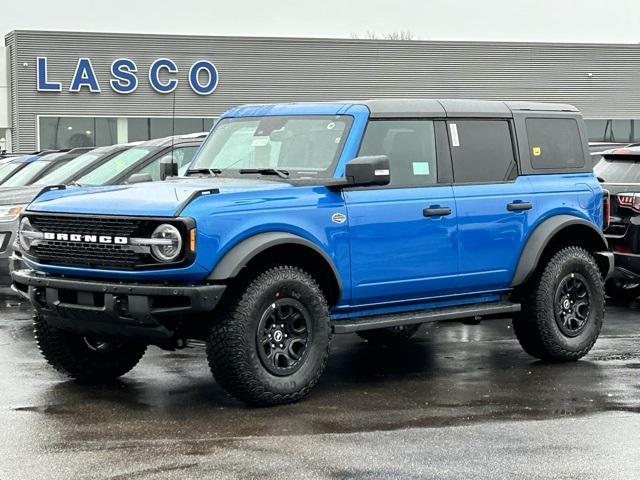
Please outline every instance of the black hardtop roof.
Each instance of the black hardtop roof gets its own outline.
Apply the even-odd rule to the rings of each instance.
[[[511,117],[515,111],[547,112],[562,112],[579,113],[578,109],[572,105],[552,103],[513,101],[497,101],[462,99],[372,99],[371,100],[344,102],[365,105],[370,111],[372,117],[420,117],[424,116],[447,117]]]

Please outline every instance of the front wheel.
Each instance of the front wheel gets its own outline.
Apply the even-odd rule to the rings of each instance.
[[[207,354],[210,367],[216,381],[232,396],[248,404],[263,406],[288,403],[302,399],[315,386],[324,370],[328,355],[331,335],[328,306],[323,293],[313,277],[299,268],[291,266],[276,266],[263,272],[245,286],[234,300],[230,300],[220,319],[215,321],[207,341]]]
[[[135,367],[146,351],[146,345],[121,341],[102,341],[59,329],[48,324],[46,317],[38,314],[34,318],[34,333],[40,351],[50,365],[63,374],[84,383],[98,383],[112,380],[125,374]]]
[[[587,354],[593,346],[599,335],[603,323],[605,303],[604,287],[600,272],[594,258],[584,249],[577,247],[567,247],[556,253],[548,262],[542,271],[527,285],[522,306],[522,312],[515,316],[513,322],[514,331],[521,345],[527,353],[541,360],[553,362],[575,361]]]

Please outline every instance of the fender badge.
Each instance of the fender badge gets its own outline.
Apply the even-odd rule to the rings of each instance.
[[[347,218],[344,214],[337,212],[338,213],[334,213],[331,217],[331,219],[334,223],[341,224],[345,222]]]

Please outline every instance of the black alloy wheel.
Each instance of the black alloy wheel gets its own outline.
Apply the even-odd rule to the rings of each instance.
[[[577,273],[571,273],[562,279],[559,284],[555,297],[555,310],[556,321],[561,332],[568,337],[574,337],[580,334],[584,329],[589,318],[591,293],[589,284],[583,276]]]
[[[290,375],[299,369],[304,362],[307,350],[307,346],[312,340],[311,320],[309,312],[300,302],[292,298],[282,298],[273,302],[262,315],[256,334],[257,345],[260,358],[265,368],[274,375],[283,376]]]

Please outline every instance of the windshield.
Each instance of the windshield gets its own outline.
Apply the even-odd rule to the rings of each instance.
[[[189,171],[201,169],[221,170],[225,173],[237,174],[240,169],[277,169],[287,171],[293,178],[332,177],[333,168],[339,156],[351,123],[351,116],[271,116],[264,117],[229,118],[221,120],[206,140],[190,167]]]
[[[39,177],[42,172],[49,168],[53,168],[56,169],[67,162],[60,161],[53,163],[50,161],[44,160],[40,160],[30,163],[2,183],[2,187],[16,187],[30,185],[33,181]]]
[[[603,159],[594,167],[594,171],[597,176],[602,178],[606,183],[640,183],[640,163],[635,161],[612,159]]]
[[[25,166],[25,162],[11,162],[0,165],[0,183],[1,183],[12,175],[12,174]]]
[[[93,151],[81,155],[53,171],[48,173],[33,184],[36,185],[43,186],[50,185],[58,185],[67,183],[79,172],[88,166],[102,155]]]
[[[127,150],[115,156],[106,162],[77,180],[77,184],[95,186],[105,184],[144,157],[152,150],[145,148],[135,147]]]

